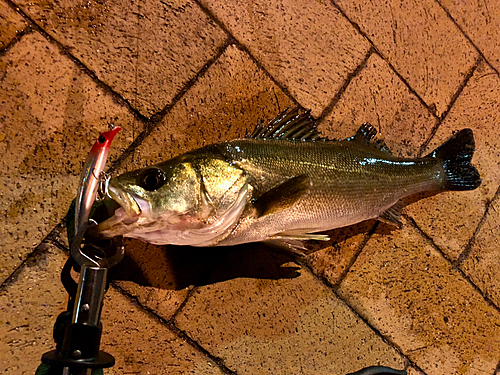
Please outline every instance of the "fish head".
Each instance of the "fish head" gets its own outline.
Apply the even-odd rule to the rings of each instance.
[[[110,180],[108,194],[112,201],[119,205],[112,216],[98,225],[94,231],[100,236],[107,237],[122,236],[136,238],[155,244],[170,244],[200,246],[208,246],[226,234],[227,230],[237,221],[247,203],[249,186],[244,172],[224,160],[209,158],[192,158],[180,157],[163,163],[123,174]]]

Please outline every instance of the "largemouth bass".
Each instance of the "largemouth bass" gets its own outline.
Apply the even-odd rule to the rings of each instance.
[[[345,140],[327,140],[320,135],[310,114],[294,109],[283,112],[266,126],[258,126],[253,133],[245,138],[207,146],[184,154],[159,164],[120,175],[110,180],[108,194],[119,206],[113,216],[99,224],[95,231],[99,236],[109,237],[121,235],[140,239],[150,243],[201,246],[233,245],[259,241],[327,240],[328,236],[317,233],[375,218],[400,226],[401,198],[424,191],[473,190],[482,183],[478,171],[470,163],[475,148],[473,134],[470,129],[461,130],[442,145],[425,157],[413,159],[394,157],[383,142],[374,140],[377,131],[369,124],[364,124],[353,137]]]

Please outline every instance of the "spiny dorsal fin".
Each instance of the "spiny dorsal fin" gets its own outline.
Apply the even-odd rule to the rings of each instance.
[[[310,115],[310,110],[301,113],[299,107],[296,107],[291,110],[287,108],[266,125],[258,124],[252,134],[246,136],[247,138],[264,139],[279,139],[293,141],[314,141],[325,140],[320,134],[314,122],[314,118]]]
[[[379,215],[378,220],[379,220],[385,223],[393,226],[397,226],[398,228],[402,228],[403,224],[401,220],[402,208],[403,210],[404,205],[402,201],[398,201],[398,202],[385,211]]]
[[[303,194],[307,192],[310,187],[310,178],[306,175],[300,175],[290,179],[278,186],[262,194],[254,203],[254,207],[256,208],[258,217],[261,217],[287,208],[293,205]]]

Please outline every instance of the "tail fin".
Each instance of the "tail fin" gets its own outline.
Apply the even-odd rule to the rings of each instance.
[[[463,129],[454,135],[443,144],[433,151],[426,157],[432,157],[442,161],[444,169],[445,177],[444,190],[475,190],[481,183],[481,179],[479,173],[475,167],[470,164],[475,149],[475,145],[473,133],[471,129]]]

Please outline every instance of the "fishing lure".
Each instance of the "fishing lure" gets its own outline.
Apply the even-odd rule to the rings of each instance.
[[[75,234],[85,230],[89,217],[92,205],[94,204],[99,186],[105,184],[108,179],[104,178],[104,184],[102,178],[104,169],[112,140],[121,129],[120,127],[115,127],[110,130],[101,133],[88,155],[81,173],[79,183],[76,200],[75,211]]]

